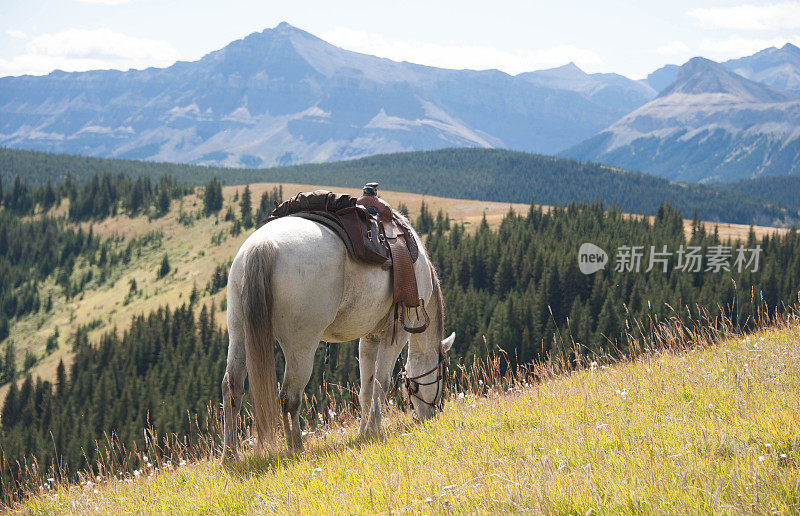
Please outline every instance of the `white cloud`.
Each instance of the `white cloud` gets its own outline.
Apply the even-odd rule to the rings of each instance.
[[[792,29],[800,28],[800,3],[786,1],[779,3],[756,5],[742,5],[730,7],[702,8],[695,8],[686,12],[686,17],[698,22],[705,28],[737,29],[750,30],[769,30]]]
[[[11,37],[17,39],[27,39],[28,35],[24,32],[19,30],[13,29],[6,29],[6,34]]]
[[[682,41],[674,40],[662,45],[657,48],[657,52],[662,55],[667,56],[684,56],[691,53],[691,49],[687,44]]]
[[[497,69],[513,74],[544,68],[558,66],[574,61],[578,66],[592,68],[603,63],[599,55],[593,51],[573,45],[560,45],[545,49],[529,50],[510,52],[488,46],[453,43],[442,44],[411,41],[387,40],[382,35],[346,28],[337,28],[322,34],[322,39],[346,49],[399,61],[405,61],[444,68],[467,69]]]
[[[81,29],[70,29],[58,33],[35,36],[28,41],[25,52],[9,59],[0,59],[0,75],[37,74],[44,74],[56,69],[68,71],[82,71],[94,69],[115,69],[142,68],[150,66],[168,66],[181,57],[179,51],[168,42],[146,38],[133,37],[106,29],[87,30]]]

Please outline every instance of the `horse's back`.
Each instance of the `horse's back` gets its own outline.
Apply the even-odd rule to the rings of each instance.
[[[231,267],[231,281],[242,281],[247,253],[258,247],[269,247],[273,257],[270,284],[272,296],[273,324],[276,338],[280,341],[303,334],[321,334],[321,339],[328,341],[345,341],[358,338],[376,328],[391,311],[392,299],[391,274],[380,267],[361,264],[350,257],[343,242],[332,230],[318,223],[297,217],[282,217],[266,224],[250,235],[240,249]]]

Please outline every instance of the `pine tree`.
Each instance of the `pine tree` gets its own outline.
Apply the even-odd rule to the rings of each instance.
[[[63,360],[59,360],[56,373],[56,394],[59,399],[61,399],[66,391],[67,387],[67,383],[66,372]]]
[[[622,329],[616,305],[615,304],[613,295],[609,295],[604,302],[603,307],[598,318],[597,327],[597,334],[596,341],[597,345],[593,346],[593,351],[598,354],[602,351],[598,343],[606,343],[618,341],[620,337],[620,333]]]
[[[37,360],[35,355],[29,350],[25,355],[23,365],[23,371],[27,372],[35,365]]]
[[[250,228],[253,222],[252,217],[252,213],[251,194],[249,186],[250,185],[246,185],[240,201],[240,210],[242,223],[245,228]]]
[[[158,211],[161,216],[169,212],[170,204],[171,200],[168,191],[166,187],[162,186],[159,190],[158,205]]]
[[[204,211],[207,216],[218,212],[222,208],[223,202],[221,184],[215,177],[206,184],[203,197],[204,203]]]
[[[16,382],[12,382],[10,386],[3,404],[2,413],[0,413],[0,422],[3,428],[7,429],[13,427],[16,423],[19,392]]]
[[[160,279],[168,275],[171,269],[167,253],[164,253],[159,270],[157,275],[158,279]]]
[[[16,350],[13,342],[9,342],[6,347],[5,354],[3,361],[3,367],[2,374],[0,378],[0,384],[3,384],[13,380],[15,378],[17,369],[16,362]]]
[[[47,339],[45,353],[49,354],[56,350],[58,346],[59,331],[57,326],[56,326],[52,335]]]

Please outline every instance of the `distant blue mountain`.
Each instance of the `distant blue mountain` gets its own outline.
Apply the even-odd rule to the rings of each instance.
[[[641,171],[678,181],[726,181],[772,175],[800,175],[800,97],[738,75],[724,65],[699,57],[690,60],[679,69],[675,80],[652,101],[635,110],[593,137],[565,151],[561,155]]]
[[[283,22],[278,27],[248,36],[193,62],[179,62],[165,69],[68,73],[58,71],[44,76],[0,77],[0,146],[108,157],[143,159],[200,164],[253,167],[338,160],[380,153],[459,146],[507,148],[551,154],[584,140],[654,97],[656,92],[647,86],[614,74],[585,74],[575,66],[513,77],[498,71],[447,70],[385,59],[344,50]]]
[[[771,47],[758,52],[753,55],[726,61],[722,64],[737,74],[751,80],[765,84],[774,88],[800,96],[800,48],[790,43],[786,43],[782,48]],[[668,64],[650,73],[643,82],[659,93],[677,80],[680,67],[673,64]]]
[[[747,78],[790,93],[800,96],[800,48],[788,43],[780,48],[770,47],[751,56],[725,61],[725,66],[740,75]]]

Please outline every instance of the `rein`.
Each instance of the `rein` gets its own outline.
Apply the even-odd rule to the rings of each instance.
[[[439,356],[436,366],[429,370],[421,374],[411,377],[408,376],[404,365],[402,361],[402,351],[397,360],[401,369],[399,374],[395,379],[394,385],[388,395],[391,395],[395,393],[401,381],[405,385],[408,397],[407,402],[410,406],[412,397],[429,406],[435,410],[441,410],[444,402],[443,390],[444,384],[439,382],[446,378],[448,362],[446,354],[441,352],[441,347],[438,352]],[[435,384],[437,384],[437,390],[432,402],[426,400],[418,395],[419,387]],[[396,342],[398,321],[400,318],[398,312],[399,305],[396,305],[392,336],[392,342]],[[419,379],[438,371],[438,373],[435,379],[427,382],[420,382]]]

